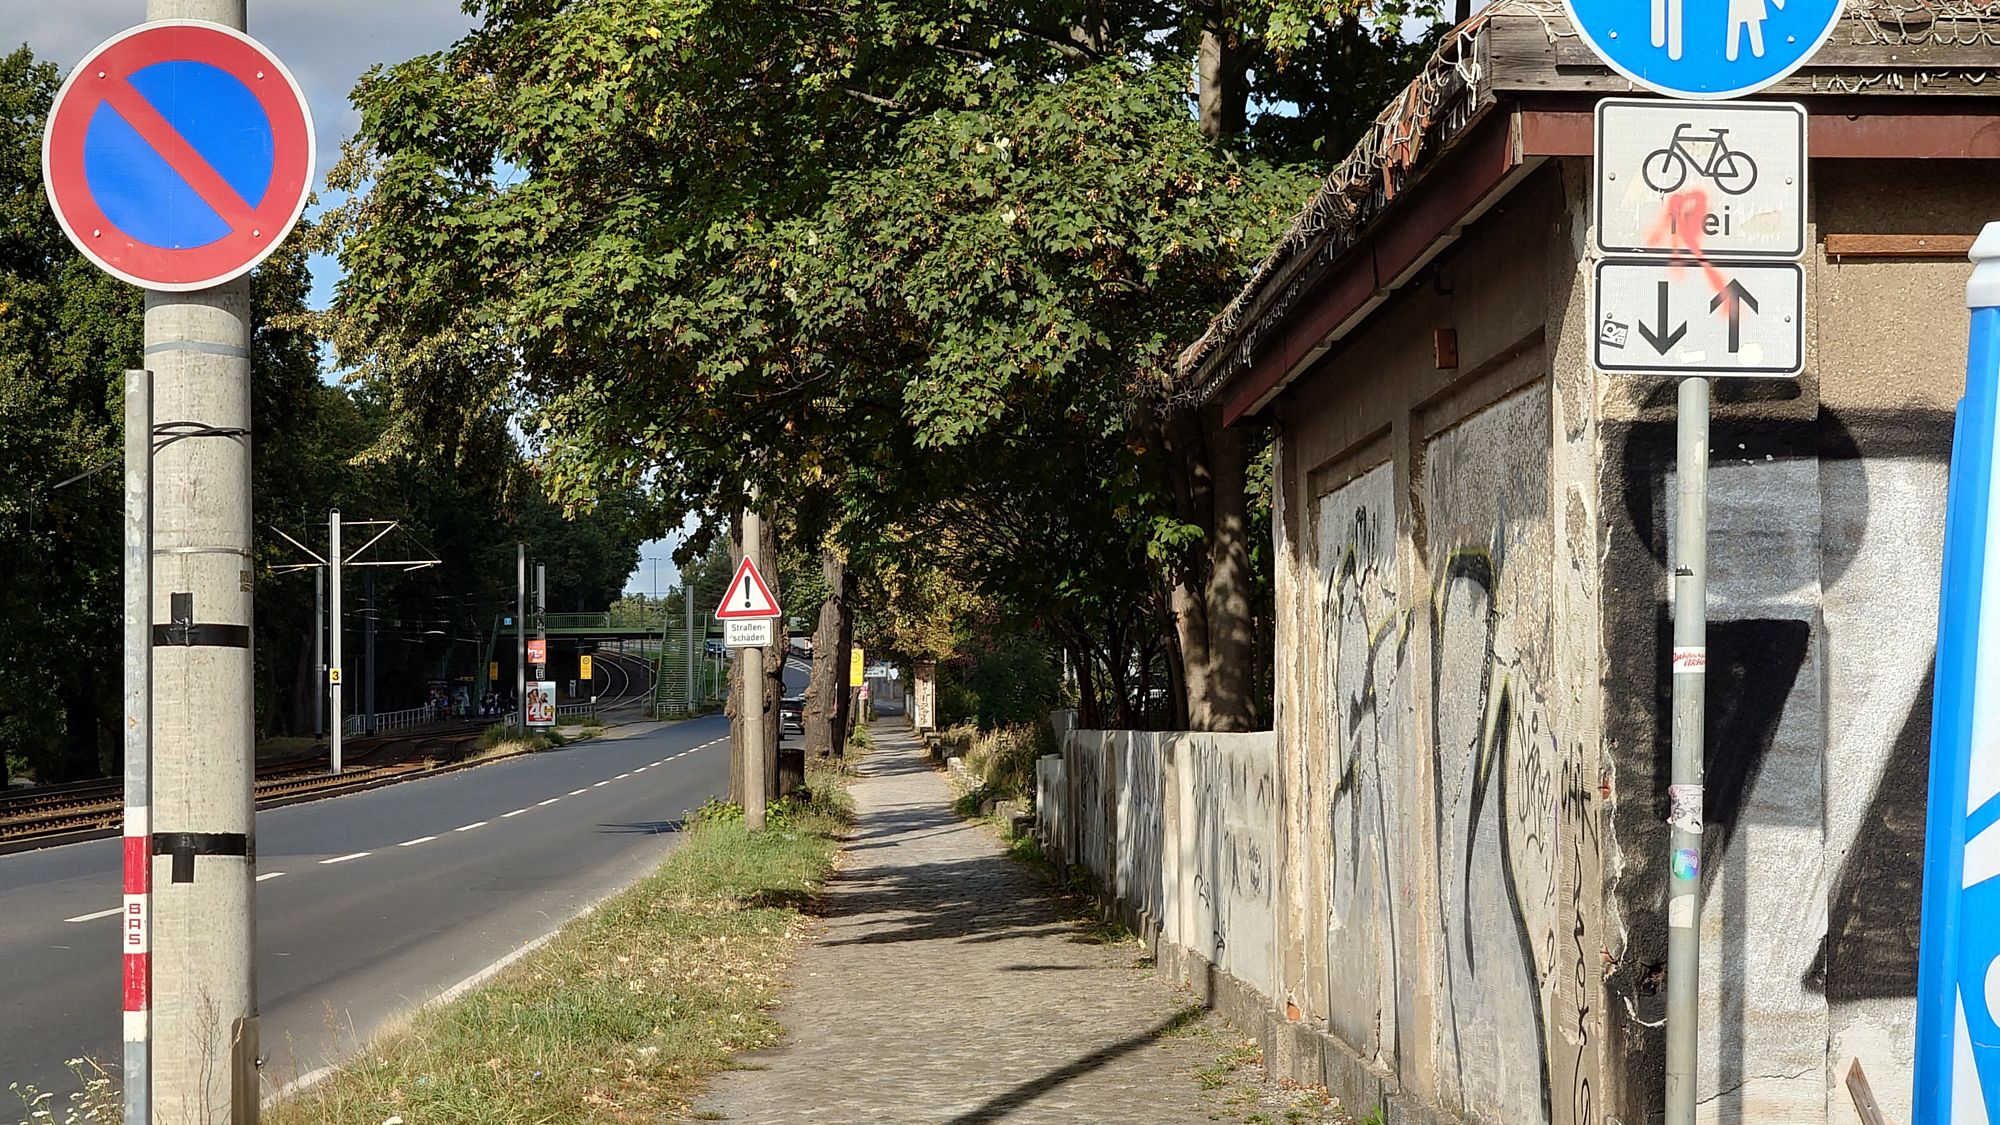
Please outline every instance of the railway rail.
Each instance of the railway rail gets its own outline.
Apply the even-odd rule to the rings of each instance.
[[[350,742],[345,755],[351,766],[337,776],[326,772],[325,754],[262,765],[256,770],[255,795],[259,807],[370,787],[397,777],[455,763],[466,757],[480,736],[480,728],[460,726]],[[122,821],[122,783],[116,778],[34,788],[0,796],[0,845],[116,828]]]

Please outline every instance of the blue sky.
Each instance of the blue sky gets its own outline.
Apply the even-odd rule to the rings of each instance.
[[[316,187],[323,186],[325,174],[359,121],[347,97],[362,74],[374,64],[395,62],[445,48],[469,30],[472,23],[456,0],[342,0],[335,4],[302,0],[248,0],[248,31],[280,57],[303,88],[313,114],[316,136]],[[145,18],[145,0],[67,0],[53,5],[42,0],[0,0],[0,50],[10,50],[24,41],[38,57],[67,69],[102,41]],[[626,584],[629,591],[651,591],[657,581],[663,590],[679,579],[670,557],[673,540],[645,544],[641,563]],[[322,256],[312,259],[314,283],[311,301],[317,308],[329,304],[338,274],[338,263]]]

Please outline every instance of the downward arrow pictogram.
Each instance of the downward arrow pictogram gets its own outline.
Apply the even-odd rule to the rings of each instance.
[[[1658,354],[1664,355],[1686,335],[1688,328],[1686,324],[1670,329],[1669,302],[1669,282],[1663,281],[1657,283],[1657,319],[1659,327],[1657,333],[1642,322],[1638,326],[1639,332],[1655,349]]]

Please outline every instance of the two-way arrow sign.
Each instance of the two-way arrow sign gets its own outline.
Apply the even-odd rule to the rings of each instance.
[[[1708,262],[1696,264],[1676,260],[1608,259],[1596,265],[1593,359],[1600,370],[1614,373],[1786,377],[1796,376],[1803,367],[1803,269],[1794,262]]]

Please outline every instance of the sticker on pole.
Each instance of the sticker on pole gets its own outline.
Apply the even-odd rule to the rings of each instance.
[[[1720,99],[1744,96],[1778,82],[1803,65],[1827,40],[1840,18],[1844,0],[1727,0],[1721,4],[1691,0],[1565,0],[1566,12],[1587,46],[1610,67],[1641,86],[1675,98]]]
[[[73,245],[110,275],[147,289],[177,292],[209,288],[241,276],[269,255],[293,228],[305,207],[312,180],[314,131],[304,96],[290,72],[263,45],[233,29],[201,21],[160,21],[133,28],[96,47],[70,74],[53,102],[44,138],[42,175],[51,206]]]
[[[778,605],[751,559],[746,556],[739,566],[728,590],[714,614],[716,618],[723,620],[755,618],[773,618],[781,615]]]

